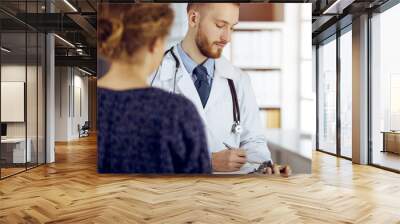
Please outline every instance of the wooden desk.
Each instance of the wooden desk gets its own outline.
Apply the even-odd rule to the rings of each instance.
[[[276,129],[269,129],[265,131],[265,135],[267,139],[268,147],[271,153],[272,158],[275,163],[282,164],[286,164],[291,166],[293,174],[310,174],[311,172],[313,143],[312,136],[306,137],[301,133],[297,131],[284,130]]]
[[[398,154],[400,154],[400,131],[392,132],[394,131],[387,131],[383,132],[380,133],[383,133],[383,148],[382,152],[390,152]]]

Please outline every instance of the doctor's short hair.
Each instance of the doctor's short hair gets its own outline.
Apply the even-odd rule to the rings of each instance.
[[[174,13],[168,4],[153,3],[117,4],[111,4],[103,3],[99,5],[97,25],[98,23],[98,47],[99,53],[110,60],[123,59],[129,59],[143,47],[152,43],[158,38],[164,38],[169,34],[174,18]]]
[[[209,4],[207,3],[188,3],[187,6],[187,12],[189,12],[189,10],[195,7],[202,6],[200,5]],[[236,6],[240,7],[240,3],[235,3],[231,2],[231,3],[236,5]]]

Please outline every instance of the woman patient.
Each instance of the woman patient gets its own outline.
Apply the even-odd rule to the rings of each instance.
[[[99,173],[211,173],[210,161],[203,124],[193,104],[185,98],[147,85],[147,79],[157,68],[163,57],[165,41],[173,21],[173,12],[167,4],[112,4],[110,5],[100,5],[100,15],[98,21],[98,48],[100,53],[112,63],[108,72],[98,80],[98,169]]]

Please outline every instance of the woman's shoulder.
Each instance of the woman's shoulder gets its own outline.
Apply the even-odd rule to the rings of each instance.
[[[135,102],[140,101],[145,101],[150,99],[154,100],[166,98],[168,94],[169,93],[163,90],[151,87],[138,88],[134,88],[122,90],[117,90],[106,88],[101,87],[99,88],[98,86],[97,91],[99,96],[102,97],[125,99],[129,99],[134,98]]]
[[[174,105],[177,109],[182,110],[180,111],[184,113],[197,111],[196,110],[195,105],[194,106],[193,102],[183,95],[171,93],[169,93],[171,98],[170,103]]]
[[[174,114],[181,116],[187,113],[194,113],[196,109],[193,103],[188,99],[185,96],[169,92],[160,88],[152,87],[147,88],[126,90],[124,91],[117,91],[104,88],[98,88],[98,97],[101,101],[105,102],[109,102],[114,104],[121,101],[125,104],[130,101],[133,105],[140,104],[145,108],[160,108],[156,111],[163,111],[163,113]]]
[[[156,93],[157,91],[160,96],[159,98],[161,105],[165,105],[166,107],[173,108],[174,112],[180,115],[185,115],[185,117],[187,113],[192,113],[190,114],[197,112],[195,105],[186,97],[182,95],[174,93],[172,93],[162,89],[154,88]]]
[[[166,91],[166,90],[158,88],[152,88],[154,92],[154,94],[156,94],[160,96],[159,99],[166,103],[172,104],[176,106],[186,106],[190,104],[192,104],[191,101],[184,96],[182,95]]]

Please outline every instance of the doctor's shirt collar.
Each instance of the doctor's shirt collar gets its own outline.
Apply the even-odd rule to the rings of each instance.
[[[198,65],[193,59],[191,59],[189,55],[182,49],[181,44],[180,42],[177,46],[177,49],[180,57],[188,73],[192,75],[193,71]],[[207,71],[209,78],[213,78],[214,74],[214,70],[215,60],[211,58],[208,58],[203,64],[203,65],[207,70]]]

